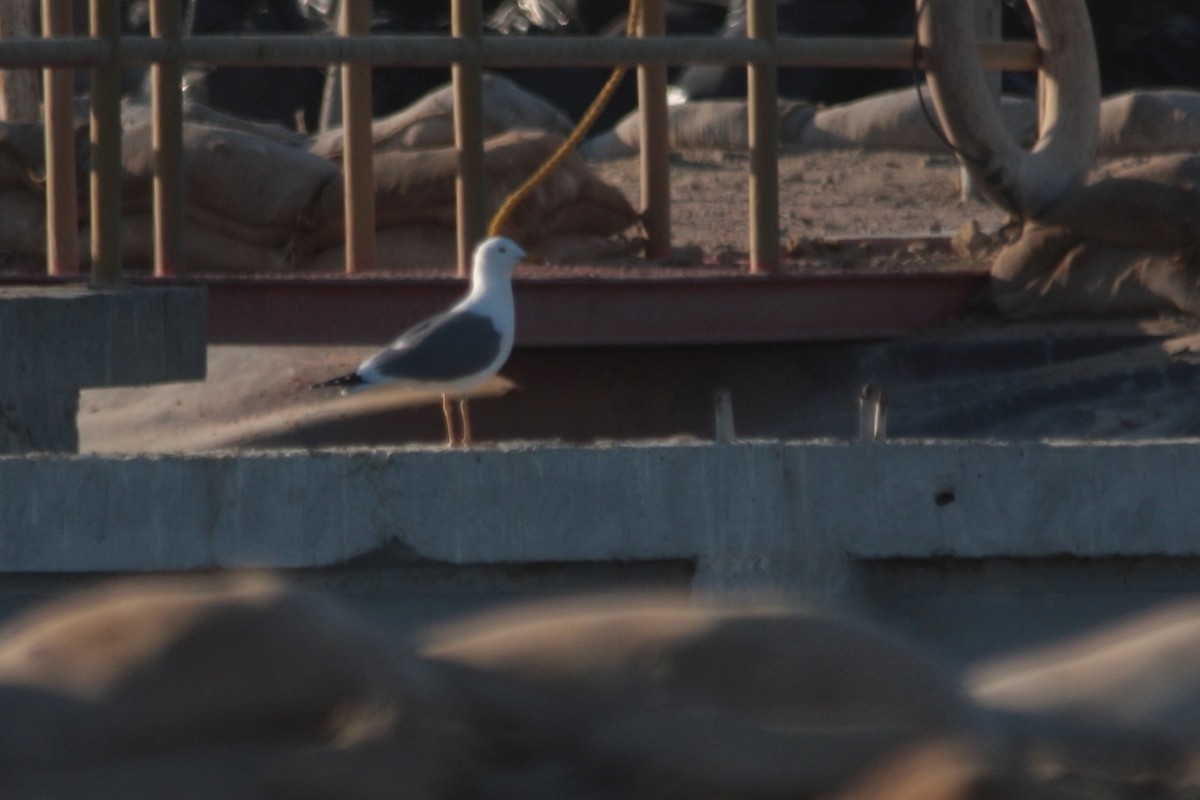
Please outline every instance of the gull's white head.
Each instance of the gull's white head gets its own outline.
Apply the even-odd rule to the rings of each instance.
[[[513,271],[526,256],[525,251],[512,239],[505,237],[491,237],[479,244],[475,250],[473,262],[474,279],[494,279],[502,276],[506,278],[511,277]]]

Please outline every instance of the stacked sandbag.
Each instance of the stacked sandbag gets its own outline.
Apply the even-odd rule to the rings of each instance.
[[[625,800],[834,797],[906,800],[964,800],[996,767],[975,707],[951,675],[908,644],[864,623],[775,603],[733,608],[700,604],[680,595],[598,595],[485,612],[425,635],[417,645],[366,624],[339,603],[265,577],[127,578],[42,604],[0,627],[0,790],[4,797],[104,797],[271,798],[275,800],[465,800],[469,798],[621,798]],[[901,777],[918,767],[922,775],[915,785]],[[986,798],[1025,797],[992,791]]]
[[[1000,312],[1013,318],[1142,314],[1174,309],[1200,317],[1200,178],[1200,156],[1181,154],[1132,161],[1093,178],[1085,187],[1068,195],[1037,219],[1024,222],[1019,238],[1000,249],[991,268],[991,295]]]
[[[457,151],[454,146],[452,89],[448,86],[435,90],[406,109],[375,122],[372,129],[376,224],[376,270],[395,270],[453,265],[457,260],[456,209]],[[600,180],[573,151],[516,210],[504,232],[558,264],[628,254],[630,243],[612,239],[636,223],[640,216],[619,190]],[[503,77],[484,74],[483,101],[485,209],[490,219],[507,197],[549,159],[573,127],[568,118],[554,106]],[[325,223],[302,238],[300,246],[315,253],[309,266],[316,271],[341,271],[345,266],[344,189],[340,184],[324,195],[320,215]],[[341,129],[319,135],[310,150],[340,164],[344,154]]]
[[[449,798],[461,796],[460,784],[470,779],[468,756],[475,751],[452,694],[436,671],[329,599],[291,588],[270,577],[127,578],[53,601],[20,615],[0,630],[0,793],[5,797],[46,797],[329,798]]]
[[[453,147],[416,150],[389,149],[376,154],[374,161],[378,269],[390,269],[454,264],[455,260],[456,188],[458,153]],[[564,236],[588,235],[602,240],[637,223],[638,214],[619,190],[596,177],[577,153],[572,152],[515,210],[503,232],[528,247],[537,247]],[[552,156],[564,139],[561,135],[546,132],[513,131],[486,140],[484,158],[486,207],[489,217],[497,211],[508,196]],[[305,245],[318,252],[312,263],[316,270],[337,270],[344,264],[344,230],[341,212],[341,185],[327,191],[321,215],[327,222],[304,239]]]
[[[315,215],[326,187],[341,180],[340,169],[306,150],[310,138],[275,126],[241,120],[194,103],[186,104],[183,143],[186,262],[190,271],[274,271],[293,268],[304,254],[294,248],[299,234],[323,222]],[[44,132],[41,124],[0,122],[0,267],[39,271],[45,269],[46,239]],[[149,107],[127,103],[122,112],[122,265],[134,269],[148,269],[153,263],[152,191],[154,164]],[[79,105],[76,123],[76,192],[78,200],[80,255],[86,267],[90,234],[90,153],[85,104]]]
[[[828,107],[817,107],[804,102],[781,100],[778,104],[780,146],[786,150],[853,148],[924,152],[942,152],[949,149],[930,123],[936,112],[927,96],[923,100],[913,88],[906,88],[877,94],[857,100]],[[694,101],[668,107],[668,139],[672,149],[710,149],[744,151],[749,149],[747,103],[744,99]],[[580,151],[590,160],[602,160],[637,155],[640,141],[640,113],[634,110],[612,130],[585,143]],[[1036,138],[1037,119],[1034,104],[1025,98],[1003,97],[1001,108],[1006,127],[1018,142],[1030,143]]]
[[[295,268],[305,255],[295,247],[298,237],[326,222],[324,209],[331,208],[322,195],[342,182],[339,167],[302,149],[242,130],[190,122],[183,123],[183,173],[185,226],[185,257],[189,271],[278,271]],[[123,132],[122,248],[124,266],[143,269],[153,264],[152,194],[154,162],[150,125],[142,123]]]
[[[453,114],[454,105],[452,85],[446,85],[429,93],[408,107],[373,122],[372,137],[376,153],[391,151],[454,146],[455,140]],[[515,129],[540,130],[566,135],[574,127],[566,115],[552,104],[503,77],[484,72],[481,88],[484,137],[490,137]],[[320,134],[312,144],[312,151],[333,160],[340,160],[344,152],[343,132],[340,127]]]
[[[467,616],[409,639],[367,622],[342,603],[263,575],[125,578],[39,604],[10,618],[0,629],[0,790],[5,798],[164,797],[294,800],[447,800],[523,798],[832,800],[1010,800],[1086,797],[1193,797],[1200,782],[1200,604],[1186,598],[1069,638],[990,658],[968,669],[966,683],[912,646],[875,626],[836,614],[771,602],[718,603],[670,593],[598,594],[529,602]]]
[[[189,102],[183,123],[184,255],[187,271],[277,272],[311,267],[332,272],[344,270],[344,191],[341,130],[314,139],[274,126],[243,120]],[[453,145],[452,96],[449,86],[432,93],[410,108],[374,123],[379,268],[446,267],[457,262],[455,226],[457,156]],[[573,153],[516,211],[506,232],[530,246],[545,245],[545,252],[586,260],[589,254],[611,252],[610,237],[636,223],[638,215],[621,193],[594,176]],[[505,79],[489,75],[484,79],[487,209],[491,212],[547,159],[572,126],[561,111]],[[7,212],[0,223],[0,264],[19,264],[40,270],[46,256],[41,126],[0,126],[0,201]],[[154,260],[153,184],[154,160],[149,109],[136,103],[123,108],[122,264],[125,268],[148,269]],[[89,239],[88,169],[90,154],[85,135],[78,147],[81,242]]]

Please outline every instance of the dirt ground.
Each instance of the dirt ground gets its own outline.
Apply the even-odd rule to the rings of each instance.
[[[960,200],[958,163],[951,156],[889,151],[826,150],[782,155],[779,166],[781,239],[791,267],[866,269],[893,266],[884,260],[835,258],[807,245],[815,241],[869,237],[951,236],[973,219],[985,233],[997,230],[1007,220],[1004,214],[979,199]],[[698,151],[673,154],[671,165],[672,243],[679,248],[700,247],[705,263],[732,265],[744,262],[748,246],[748,193],[749,157],[747,153]],[[602,179],[621,189],[638,206],[639,172],[637,160],[630,158],[592,165]],[[904,261],[915,267],[950,268],[961,261],[902,248]]]

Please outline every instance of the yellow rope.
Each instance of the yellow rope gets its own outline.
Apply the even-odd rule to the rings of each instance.
[[[551,156],[520,186],[509,195],[493,217],[488,232],[489,236],[498,236],[517,206],[562,163],[572,149],[581,141],[610,100],[628,69],[628,65],[618,65],[571,133]],[[626,36],[631,38],[635,35],[640,11],[640,0],[630,0],[626,32]]]

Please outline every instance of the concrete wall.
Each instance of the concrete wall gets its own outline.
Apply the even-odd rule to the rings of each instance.
[[[382,553],[392,567],[360,592],[412,611],[412,595],[445,593],[459,609],[489,592],[516,593],[531,574],[519,565],[692,564],[662,573],[709,591],[769,585],[809,599],[857,608],[965,657],[1090,622],[1170,593],[1200,591],[1200,495],[1193,484],[1200,471],[1200,441],[1110,444],[892,441],[873,445],[836,442],[575,446],[519,444],[460,452],[432,449],[289,451],[168,457],[0,456],[0,569],[10,583],[32,573],[74,574],[223,567],[270,567],[320,571]],[[557,589],[571,588],[570,568],[564,567]],[[1113,564],[1149,564],[1139,571]],[[469,587],[457,576],[476,575]]]
[[[714,577],[734,563],[762,563],[762,571],[786,579],[794,565],[815,556],[844,555],[854,559],[964,557],[1200,555],[1200,442],[1182,441],[1110,444],[933,442],[892,442],[881,444],[821,443],[654,444],[581,447],[518,444],[459,452],[430,448],[117,458],[39,455],[0,458],[0,563],[6,571],[152,570],[244,565],[315,566],[337,563],[396,541],[421,558],[452,563],[697,558]]]
[[[128,386],[171,381],[203,379],[206,366],[206,293],[202,287],[92,288],[80,285],[0,286],[0,454],[40,451],[74,452],[78,450],[77,414],[79,393],[82,387]]]

